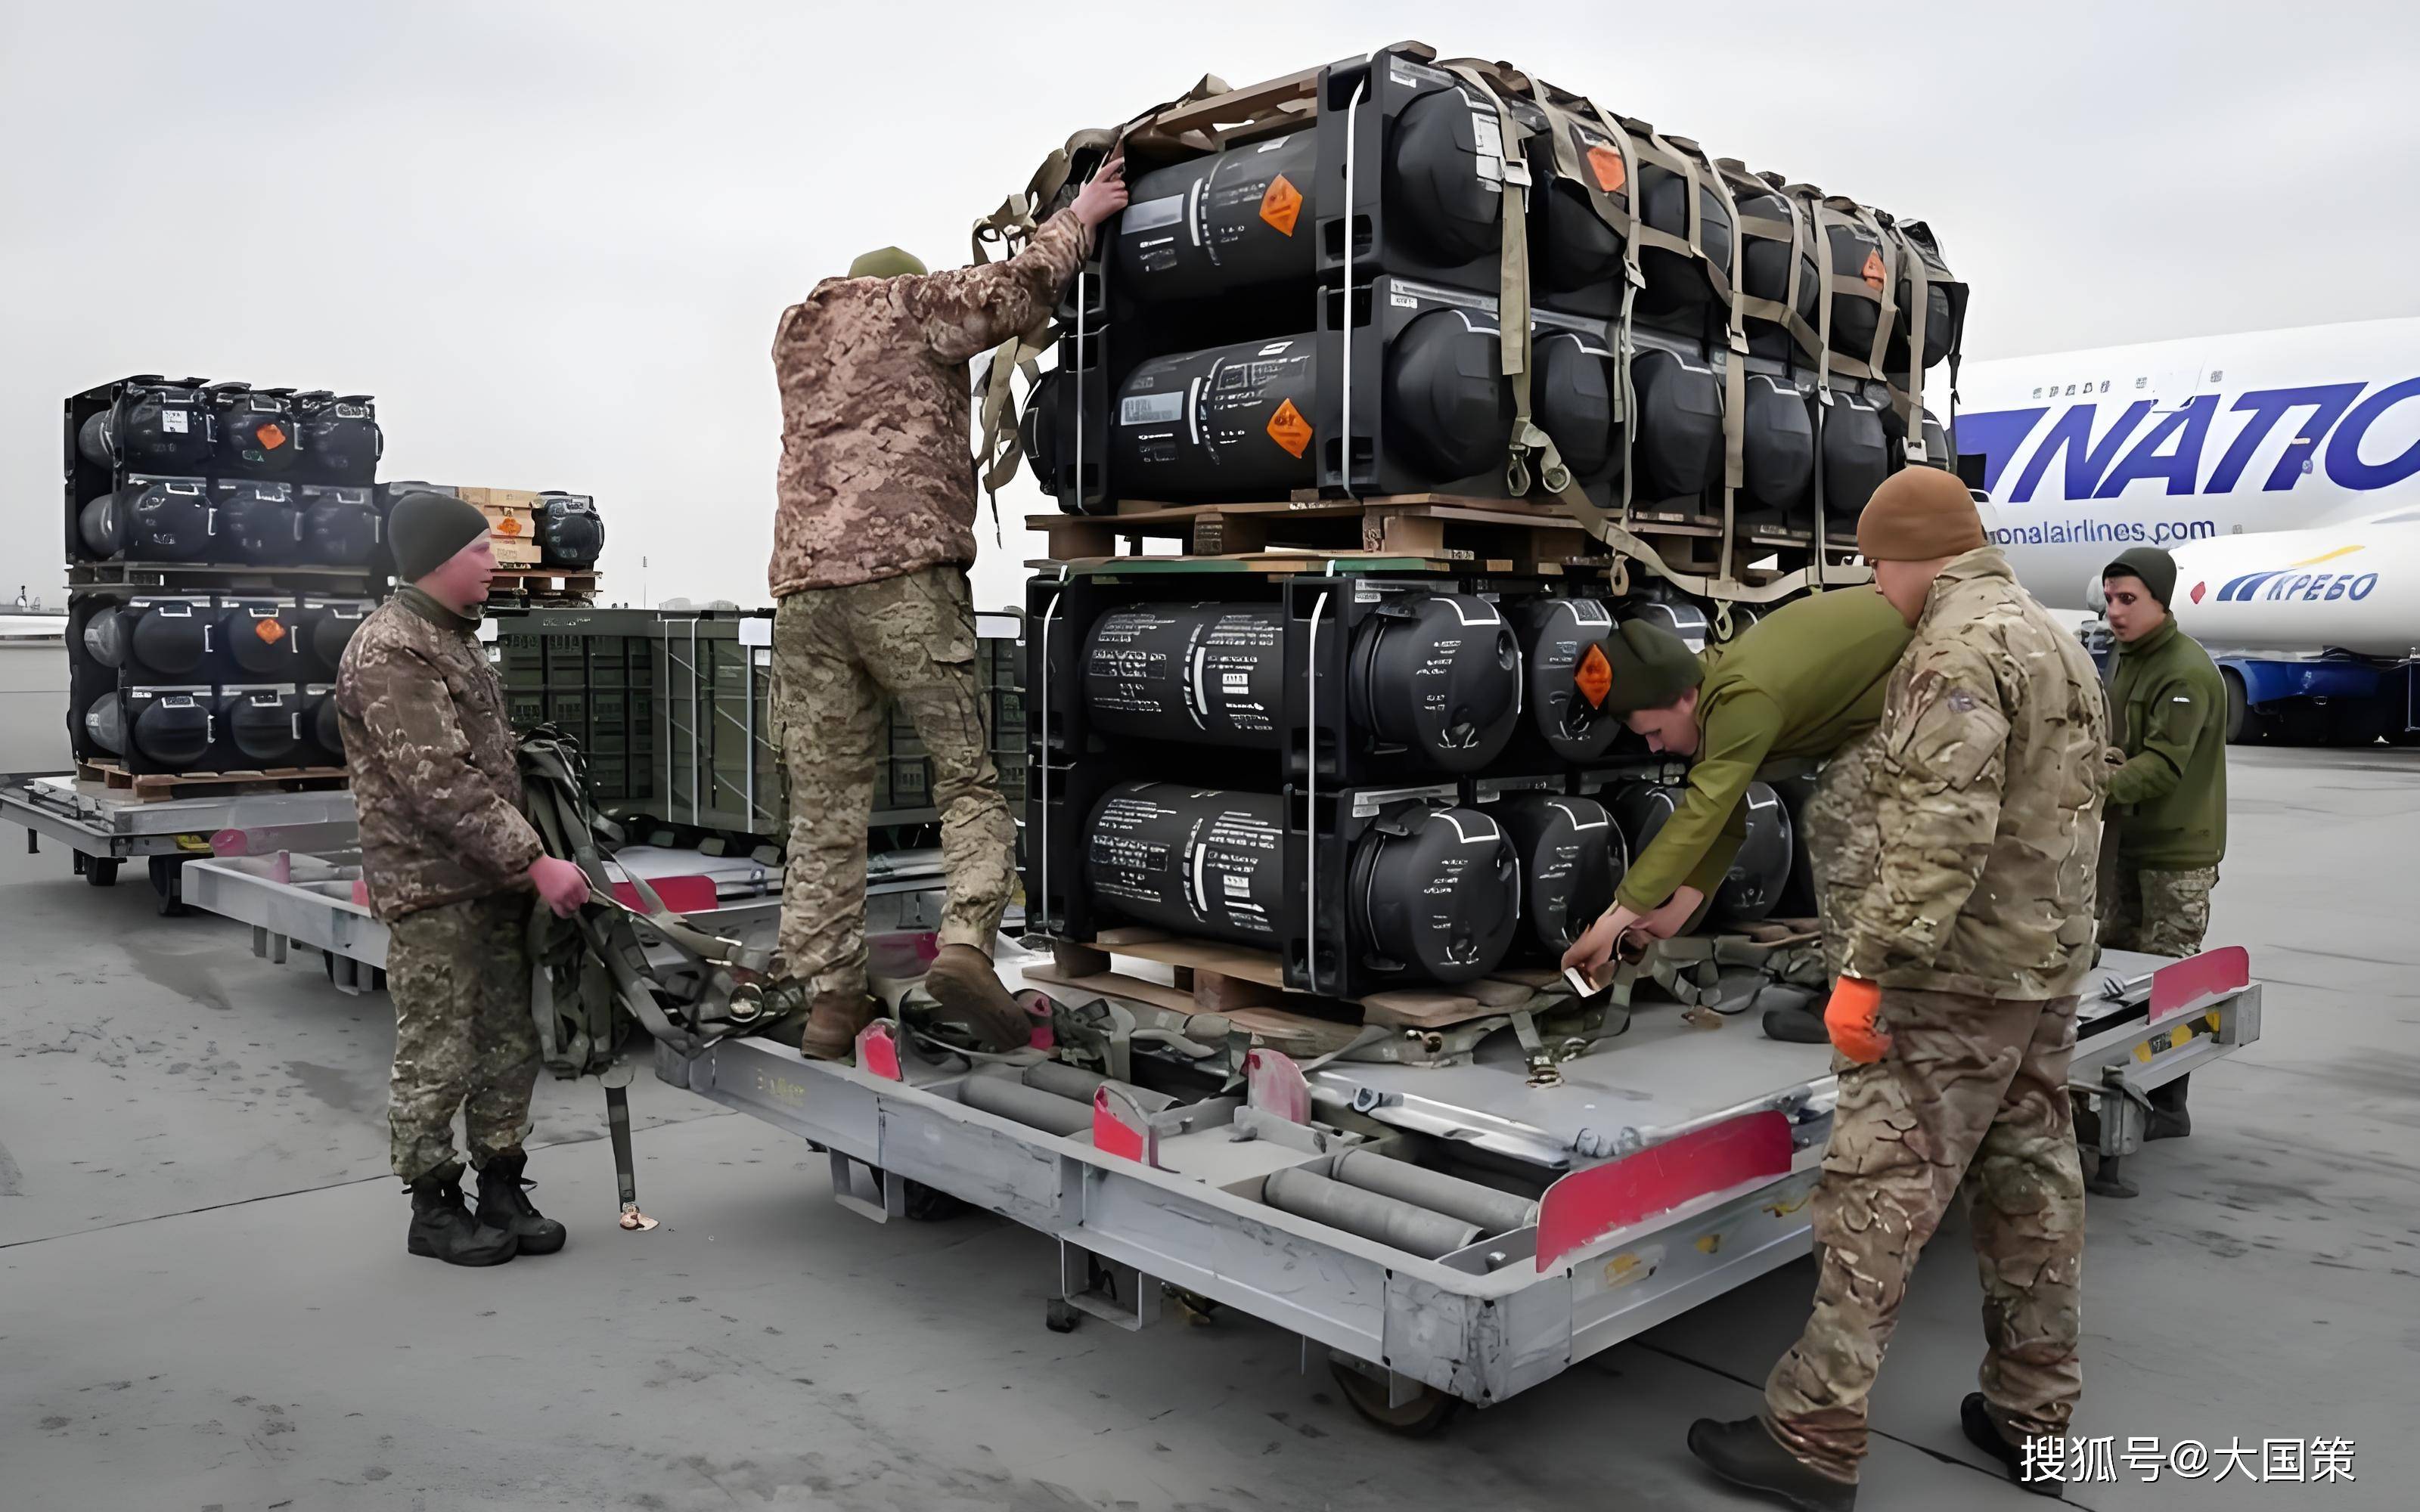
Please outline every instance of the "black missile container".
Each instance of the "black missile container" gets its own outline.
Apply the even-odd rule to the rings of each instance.
[[[1628,864],[1628,846],[1609,810],[1596,798],[1552,791],[1518,789],[1489,794],[1478,810],[1496,818],[1510,839],[1519,869],[1520,926],[1508,959],[1533,964],[1552,964],[1609,905]]]
[[[1726,923],[1753,923],[1770,915],[1791,886],[1795,841],[1791,817],[1778,794],[1769,784],[1752,781],[1745,797],[1746,834],[1713,900],[1712,918]],[[1687,788],[1644,781],[1614,788],[1609,805],[1620,827],[1629,840],[1634,856],[1643,854],[1686,795]]]

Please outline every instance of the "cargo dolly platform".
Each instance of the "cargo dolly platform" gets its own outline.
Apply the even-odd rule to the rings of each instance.
[[[43,837],[70,847],[74,872],[97,887],[114,886],[123,861],[144,858],[163,916],[186,912],[183,872],[190,859],[213,855],[213,838],[238,832],[247,848],[318,851],[349,847],[357,833],[353,795],[347,790],[241,793],[147,801],[78,781],[72,774],[0,775],[0,818],[26,829],[28,853],[38,854]]]
[[[1033,1073],[900,1045],[881,1020],[861,1039],[857,1065],[812,1060],[782,1042],[730,1037],[688,1058],[659,1043],[658,1077],[799,1135],[830,1154],[835,1201],[878,1221],[932,1213],[934,1192],[1011,1219],[1058,1241],[1047,1323],[1063,1332],[1087,1314],[1135,1330],[1156,1319],[1163,1290],[1256,1316],[1326,1350],[1340,1386],[1360,1414],[1392,1432],[1429,1432],[1463,1403],[1489,1406],[1807,1252],[1811,1195],[1837,1094],[1828,1048],[1766,1041],[1745,1013],[1710,1031],[1684,1022],[1678,1005],[1640,1005],[1626,1033],[1559,1066],[1544,1087],[1509,1032],[1484,1043],[1466,1065],[1427,1066],[1337,1061],[1305,1071],[1275,1051],[1253,1049],[1242,1088],[1170,1096],[1181,1059],[1138,1041],[1123,1079]],[[2258,1038],[2260,991],[2239,947],[2176,962],[2113,952],[2084,1002],[2071,1087],[2098,1118],[2104,1169],[2140,1145],[2147,1092]]]

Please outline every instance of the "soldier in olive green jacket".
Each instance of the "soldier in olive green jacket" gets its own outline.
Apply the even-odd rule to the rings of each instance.
[[[2100,906],[2100,945],[2177,958],[2198,952],[2209,924],[2210,899],[2225,851],[2226,810],[2225,733],[2226,694],[2222,675],[2201,645],[2181,632],[2168,608],[2178,569],[2166,550],[2146,545],[2123,552],[2103,570],[2106,616],[2118,643],[2107,696],[2122,763],[2109,775],[2108,817]],[[2178,1077],[2153,1090],[2146,1138],[2180,1137],[2191,1133],[2186,1103],[2189,1077]]]
[[[1766,617],[1732,642],[1693,654],[1676,635],[1642,620],[1627,622],[1606,647],[1616,673],[1605,706],[1622,716],[1654,750],[1691,759],[1687,794],[1651,842],[1631,862],[1610,908],[1567,952],[1564,964],[1593,972],[1608,959],[1625,932],[1667,938],[1684,928],[1724,879],[1745,834],[1746,791],[1762,767],[1788,761],[1827,762],[1807,810],[1809,854],[1815,864],[1819,912],[1831,923],[1843,888],[1862,885],[1857,864],[1873,852],[1865,813],[1863,742],[1881,716],[1885,685],[1914,632],[1898,611],[1869,589],[1847,589],[1801,598]],[[1765,1015],[1766,1031],[1775,1037],[1817,1043],[1827,1038],[1818,1011],[1776,1009]]]

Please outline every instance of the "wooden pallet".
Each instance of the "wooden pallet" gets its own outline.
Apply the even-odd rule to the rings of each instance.
[[[1560,978],[1553,970],[1507,970],[1461,989],[1395,990],[1349,1000],[1288,990],[1276,955],[1238,946],[1180,938],[1148,928],[1118,928],[1102,932],[1091,944],[1053,943],[1053,967],[1027,969],[1027,978],[1076,990],[1133,998],[1177,1011],[1220,1014],[1248,1030],[1320,1043],[1319,1054],[1347,1042],[1365,1023],[1416,1030],[1441,1028],[1528,1006]],[[1173,967],[1175,985],[1160,985],[1114,969],[1119,955]]]
[[[499,569],[490,579],[490,591],[522,594],[532,597],[566,598],[574,595],[585,595],[584,601],[593,601],[598,588],[600,574],[595,570],[574,571],[538,567],[514,567]]]
[[[129,795],[137,802],[223,795],[249,791],[318,791],[347,788],[349,776],[344,767],[300,767],[183,773],[132,773],[113,764],[77,763],[78,780],[98,783],[110,792]]]
[[[1114,514],[1081,516],[1054,513],[1030,516],[1027,525],[1050,538],[1049,563],[1094,562],[1144,554],[1144,542],[1174,540],[1182,556],[1223,561],[1264,571],[1300,572],[1325,560],[1386,558],[1421,564],[1429,570],[1484,570],[1556,576],[1603,567],[1606,559],[1591,536],[1559,510],[1521,501],[1484,500],[1424,493],[1350,500],[1305,500],[1195,505],[1123,501]]]

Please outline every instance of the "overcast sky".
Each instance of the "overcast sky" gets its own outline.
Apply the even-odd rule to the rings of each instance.
[[[1931,224],[1975,295],[1966,349],[1973,359],[2420,311],[2420,8],[2407,4],[1807,5],[951,5],[321,4],[266,10],[208,0],[72,5],[0,1],[0,509],[33,589],[58,585],[60,398],[133,371],[375,393],[389,440],[383,476],[593,492],[609,519],[609,598],[672,594],[764,600],[779,416],[767,347],[779,311],[866,247],[896,241],[939,266],[967,259],[967,229],[1073,129],[1113,123],[1213,70],[1236,85],[1415,36],[1450,53],[1505,58],[1709,147]],[[1001,500],[1011,534],[977,575],[984,602],[1014,594],[1017,519],[1040,498],[1028,480]]]

